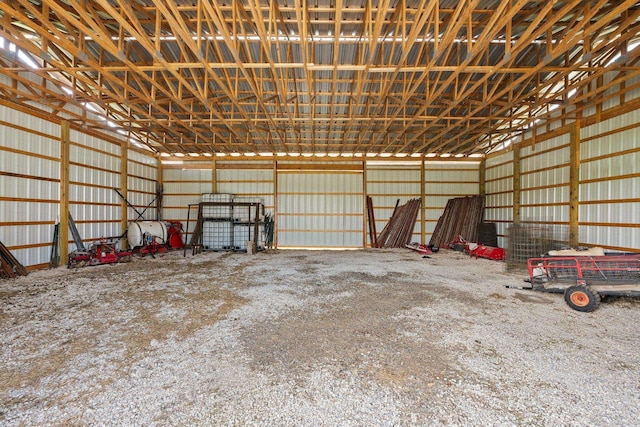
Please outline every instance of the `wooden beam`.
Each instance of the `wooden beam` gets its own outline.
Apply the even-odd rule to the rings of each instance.
[[[60,232],[59,236],[60,248],[60,260],[64,265],[68,264],[69,248],[69,186],[69,171],[70,149],[70,125],[69,121],[62,121],[60,127],[61,134],[60,135],[60,201],[59,210]]]
[[[421,214],[420,218],[421,228],[421,244],[426,244],[426,193],[426,179],[425,160],[426,159],[422,158],[420,164],[420,176],[421,174],[420,183],[421,193],[420,197],[421,203]]]
[[[125,199],[128,198],[128,150],[126,141],[121,143],[120,162],[120,192]],[[124,232],[128,227],[129,221],[128,210],[129,208],[125,200],[120,200],[121,222],[121,230]],[[128,241],[124,236],[121,242],[121,248],[126,249],[128,246]]]
[[[512,192],[513,202],[512,218],[513,224],[520,224],[521,218],[520,219],[521,197],[521,172],[520,149],[521,149],[520,144],[514,144],[513,149],[513,188]]]
[[[483,198],[486,194],[486,159],[482,159],[479,166],[479,195],[483,196]]]
[[[215,158],[211,160],[211,167],[212,173],[211,182],[212,186],[211,189],[212,193],[217,193],[218,191],[218,184],[217,175],[218,167],[216,159]]]
[[[570,155],[569,178],[569,243],[571,247],[576,248],[579,246],[579,182],[580,176],[580,146],[581,142],[580,135],[580,121],[575,121],[570,128]]]

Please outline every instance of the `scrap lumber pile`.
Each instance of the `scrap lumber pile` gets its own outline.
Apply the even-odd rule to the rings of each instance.
[[[391,218],[379,235],[376,240],[375,248],[401,248],[410,243],[421,204],[420,199],[411,199],[405,204],[395,208]]]
[[[24,266],[21,265],[1,241],[0,243],[0,278],[14,278],[18,276],[26,276],[27,272]]]
[[[472,241],[476,239],[478,226],[482,219],[483,214],[484,202],[483,196],[469,196],[465,197],[450,199],[448,202],[442,215],[439,219],[428,245],[438,247],[448,247],[449,243],[453,241],[460,236],[467,241]]]

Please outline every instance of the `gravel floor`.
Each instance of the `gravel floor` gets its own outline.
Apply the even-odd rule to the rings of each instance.
[[[607,300],[593,313],[572,312],[560,295],[504,288],[522,285],[523,274],[506,273],[502,263],[471,259],[457,252],[442,251],[426,259],[409,250],[367,250],[359,251],[267,251],[252,256],[236,253],[209,253],[184,259],[179,252],[117,265],[43,271],[0,284],[0,425],[200,425],[337,426],[448,425],[632,426],[640,424],[640,299],[620,298]]]

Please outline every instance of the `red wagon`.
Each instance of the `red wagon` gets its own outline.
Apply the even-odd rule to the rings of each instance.
[[[625,254],[621,255],[589,256],[554,256],[528,259],[529,280],[534,290],[549,292],[564,293],[565,300],[570,307],[579,311],[588,312],[596,310],[600,303],[601,296],[611,295],[640,297],[640,254]]]

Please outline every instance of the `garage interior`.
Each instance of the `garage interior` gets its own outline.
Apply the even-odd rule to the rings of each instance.
[[[100,0],[92,1],[14,0],[0,3],[0,243],[29,274],[0,280],[0,423],[10,425],[634,425],[640,417],[639,300],[611,296],[592,314],[571,310],[560,295],[522,289],[527,271],[445,248],[433,253],[374,246],[398,206],[413,200],[419,204],[409,238],[415,244],[430,245],[449,200],[470,197],[482,199],[482,223],[494,226],[496,247],[514,249],[513,228],[546,229],[569,247],[599,247],[609,252],[639,253],[640,169],[640,6],[635,1],[575,0],[306,1]],[[258,201],[272,228],[272,239],[251,250],[193,250],[203,219],[191,209],[219,194]],[[129,249],[125,232],[141,220],[179,224],[185,248],[133,256],[130,262],[67,269],[70,255],[109,239],[121,252]]]

